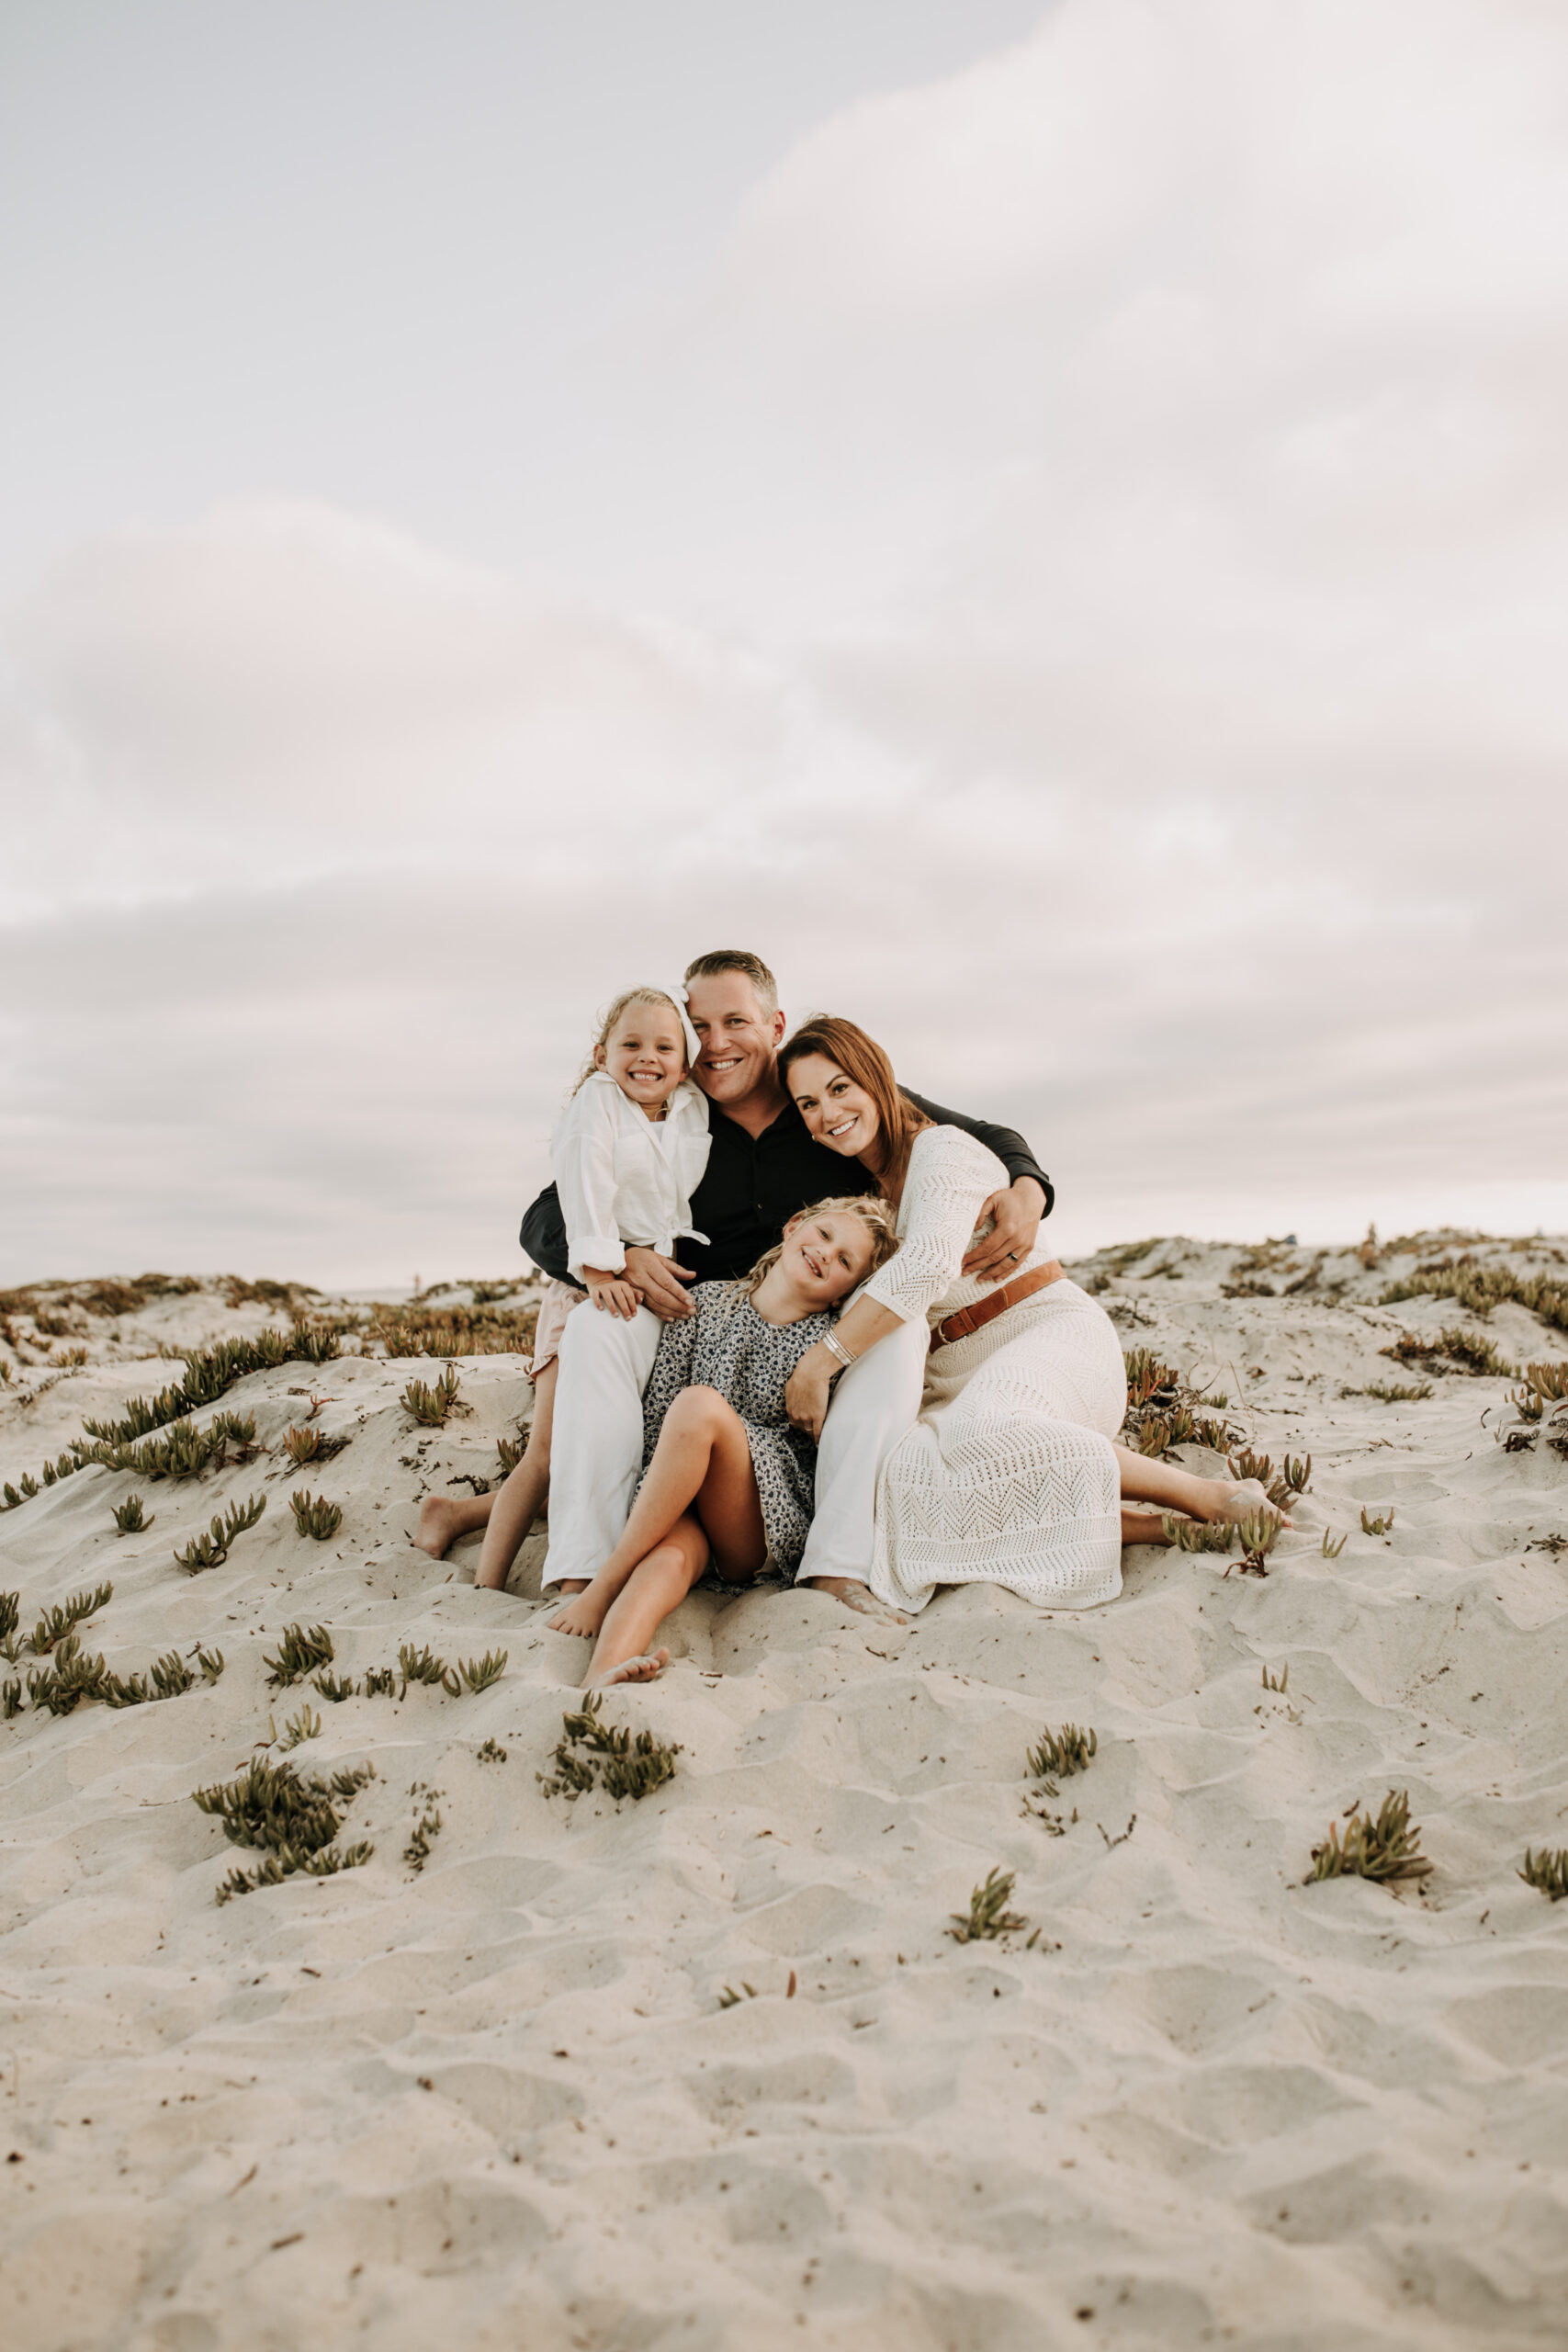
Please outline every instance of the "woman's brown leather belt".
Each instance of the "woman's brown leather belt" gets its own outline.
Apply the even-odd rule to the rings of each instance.
[[[1064,1277],[1060,1261],[1052,1261],[1028,1272],[965,1308],[959,1310],[931,1328],[931,1351],[965,1338],[1046,1286]]]

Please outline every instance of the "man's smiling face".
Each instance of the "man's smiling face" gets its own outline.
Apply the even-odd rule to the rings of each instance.
[[[772,1079],[775,1057],[785,1030],[783,1012],[766,1012],[746,974],[730,970],[696,978],[690,983],[688,1012],[701,1048],[693,1075],[707,1097],[718,1105],[739,1102]]]

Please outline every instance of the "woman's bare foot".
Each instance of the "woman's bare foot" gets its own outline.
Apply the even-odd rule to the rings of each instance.
[[[565,1634],[592,1639],[601,1632],[610,1601],[604,1597],[592,1598],[587,1588],[580,1588],[574,1597],[547,1622],[551,1629]]]
[[[1258,1512],[1278,1519],[1285,1529],[1292,1528],[1291,1519],[1272,1502],[1259,1481],[1252,1479],[1239,1482],[1212,1481],[1215,1496],[1213,1506],[1203,1510],[1201,1515],[1212,1522],[1246,1520]]]
[[[606,1668],[583,1686],[590,1690],[604,1690],[618,1684],[652,1680],[660,1675],[669,1661],[669,1650],[661,1646],[656,1652],[641,1654]]]
[[[433,1495],[428,1495],[422,1500],[414,1542],[436,1561],[442,1559],[456,1538],[468,1530],[462,1504]]]
[[[906,1625],[908,1622],[907,1617],[883,1602],[872,1593],[867,1586],[856,1579],[847,1577],[823,1577],[809,1580],[810,1589],[828,1593],[856,1611],[885,1623]]]

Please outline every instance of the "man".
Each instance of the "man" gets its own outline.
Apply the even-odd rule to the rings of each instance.
[[[742,1274],[777,1240],[786,1219],[818,1199],[873,1186],[858,1165],[814,1142],[779,1081],[775,1058],[787,1027],[772,971],[748,951],[715,951],[687,967],[688,1009],[700,1048],[693,1077],[709,1100],[711,1145],[706,1171],[692,1200],[692,1223],[707,1242],[681,1241],[677,1260],[646,1248],[627,1248],[625,1276],[648,1309],[631,1321],[581,1308],[569,1316],[561,1340],[554,1420],[546,1587],[577,1590],[592,1577],[621,1534],[642,1464],[642,1396],[657,1349],[660,1322],[690,1314],[689,1283]],[[918,1416],[929,1340],[924,1324],[911,1324],[870,1351],[839,1379],[818,1453],[815,1521],[796,1579],[874,1611],[866,1592],[877,1476],[889,1450]],[[996,1227],[964,1259],[964,1271],[993,1280],[1031,1248],[1055,1197],[1048,1179],[1017,1133],[964,1116],[911,1093],[910,1098],[935,1121],[968,1129],[998,1156],[1013,1182],[984,1206]],[[553,1184],[525,1213],[521,1239],[546,1273],[569,1280],[564,1228]]]

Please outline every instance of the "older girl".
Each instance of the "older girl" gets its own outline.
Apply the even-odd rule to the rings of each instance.
[[[781,1053],[780,1073],[813,1136],[863,1165],[897,1214],[898,1254],[876,1273],[834,1330],[804,1357],[790,1386],[789,1406],[799,1425],[819,1431],[831,1376],[903,1322],[919,1317],[932,1328],[921,1415],[887,1458],[878,1487],[871,1589],[886,1603],[919,1610],[940,1583],[993,1580],[1034,1601],[1083,1608],[1120,1592],[1122,1543],[1162,1541],[1158,1514],[1122,1512],[1122,1495],[1213,1521],[1269,1506],[1258,1485],[1200,1479],[1114,1445],[1127,1398],[1122,1352],[1108,1316],[1038,1244],[996,1285],[961,1272],[981,1209],[1005,1173],[992,1153],[962,1129],[934,1125],[898,1091],[886,1053],[852,1022],[823,1016],[805,1023]]]

